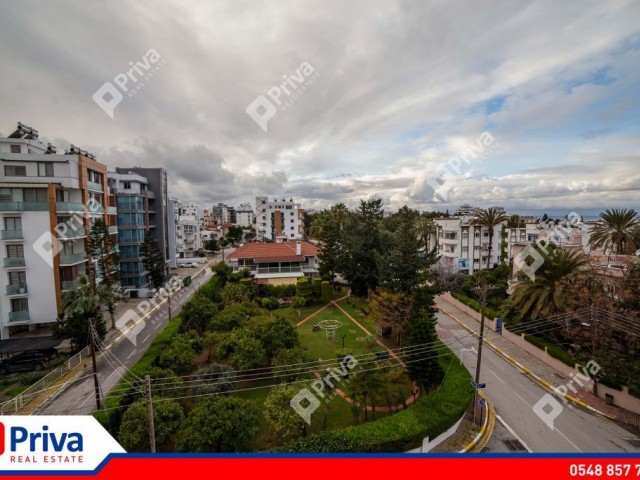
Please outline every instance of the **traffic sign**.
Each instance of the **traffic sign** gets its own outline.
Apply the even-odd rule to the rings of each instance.
[[[480,383],[476,384],[473,380],[471,380],[471,384],[477,389],[482,389],[486,388],[486,383]]]
[[[482,397],[479,401],[479,405],[482,406],[484,406],[486,404],[486,400],[483,398]]]

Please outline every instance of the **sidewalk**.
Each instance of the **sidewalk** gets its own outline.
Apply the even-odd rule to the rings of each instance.
[[[570,379],[545,363],[503,337],[497,333],[485,328],[484,339],[489,342],[547,383],[557,388],[568,383]],[[479,335],[479,322],[440,296],[436,298],[436,302],[443,312],[469,330],[473,331],[475,335]],[[569,392],[576,398],[605,414],[615,418],[620,409],[606,404],[605,400],[599,398],[589,391],[584,389],[578,389],[577,393]]]

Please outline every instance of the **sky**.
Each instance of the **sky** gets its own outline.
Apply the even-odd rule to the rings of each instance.
[[[109,167],[162,166],[168,170],[170,195],[203,204],[254,202],[255,195],[294,198],[311,210],[342,202],[351,207],[372,196],[382,197],[387,210],[407,205],[424,210],[442,210],[466,203],[481,206],[499,205],[514,210],[640,207],[640,2],[631,0],[537,1],[418,0],[280,1],[12,1],[0,0],[0,133],[10,134],[18,120],[39,130],[41,139],[65,150],[71,143],[93,153]]]

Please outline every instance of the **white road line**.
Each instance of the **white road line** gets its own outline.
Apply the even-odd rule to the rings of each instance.
[[[144,343],[150,338],[150,334],[148,335],[144,338],[142,342]]]
[[[128,359],[130,358],[136,353],[137,349],[135,349],[131,352],[132,353],[128,355],[127,358]]]
[[[115,374],[118,373],[119,370],[117,368],[112,371],[114,372],[110,372],[112,373],[108,375],[104,381],[104,383],[108,382],[111,377]]]
[[[521,437],[517,435],[513,429],[508,425],[500,415],[496,414],[496,419],[498,419],[503,426],[524,446],[529,453],[532,453],[533,451],[532,449],[528,447],[528,446]]]
[[[84,400],[80,406],[81,407],[82,407],[90,400],[96,397],[93,396],[95,395],[89,395],[85,401]]]
[[[490,373],[495,376],[498,380],[504,384],[505,384],[507,383],[503,380],[497,375],[493,372],[494,371],[489,370]]]
[[[159,323],[158,322],[154,328],[154,330],[156,330],[162,325]]]

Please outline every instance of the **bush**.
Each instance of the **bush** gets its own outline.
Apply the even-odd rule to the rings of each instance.
[[[262,297],[274,297],[280,299],[288,299],[292,297],[296,294],[296,285],[294,284],[275,285],[265,284],[259,284],[258,287],[258,295]]]
[[[480,313],[482,312],[482,307],[480,303],[474,299],[470,298],[463,294],[455,292],[451,292],[452,296],[467,306]],[[492,319],[492,320],[499,317],[499,314],[494,310],[489,307],[484,307],[484,313],[485,317]]]
[[[319,277],[314,277],[312,283],[312,290],[314,298],[315,298],[319,300],[321,298],[322,292],[322,279]]]
[[[317,452],[321,453],[338,452],[344,453],[355,452],[405,452],[420,445],[426,436],[434,438],[452,426],[465,412],[473,398],[473,388],[470,382],[470,373],[455,360],[452,353],[439,356],[440,366],[448,372],[439,389],[419,398],[414,406],[383,419],[335,431],[327,432],[300,439],[279,449],[285,452]],[[443,344],[438,341],[438,348],[444,348]]]
[[[302,277],[298,279],[296,285],[297,289],[296,290],[296,296],[305,298],[305,302],[310,302],[312,295],[312,288],[307,277]]]
[[[553,344],[533,335],[525,334],[524,339],[533,345],[537,347],[542,350],[547,349],[547,353],[554,358],[573,368],[577,362],[576,361],[571,354],[565,351],[557,345]]]
[[[265,298],[262,298],[260,301],[261,306],[269,310],[274,310],[278,308],[279,306],[279,302],[277,298],[269,297]]]
[[[225,285],[233,271],[231,267],[227,265],[223,262],[220,262],[212,267],[212,271],[220,280],[220,285]]]
[[[322,281],[321,286],[321,296],[322,302],[328,303],[328,302],[332,300],[333,297],[332,290],[330,283],[327,281]]]
[[[295,295],[292,299],[291,306],[294,308],[303,308],[307,303],[307,299],[304,297]]]

